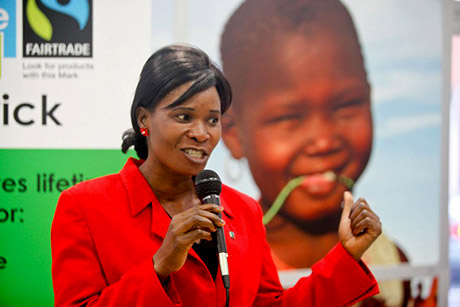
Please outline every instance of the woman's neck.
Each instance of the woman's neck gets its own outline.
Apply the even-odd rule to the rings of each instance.
[[[197,205],[198,198],[196,197],[194,184],[191,176],[175,173],[165,170],[160,166],[155,166],[147,160],[143,164],[138,167],[140,171],[146,179],[155,195],[158,200],[171,216],[187,209],[193,206]]]

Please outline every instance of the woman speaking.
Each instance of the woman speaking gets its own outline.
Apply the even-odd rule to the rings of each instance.
[[[83,182],[63,192],[57,206],[51,230],[53,288],[56,306],[224,306],[230,302],[230,306],[346,306],[378,293],[378,286],[373,276],[360,260],[361,256],[381,233],[381,222],[363,198],[354,202],[351,194],[345,191],[342,216],[339,228],[339,243],[320,261],[314,265],[310,276],[300,279],[294,287],[286,290],[282,288],[266,241],[260,206],[255,200],[224,185],[220,197],[220,204],[202,204],[196,193],[194,178],[204,169],[208,159],[221,137],[221,117],[231,105],[231,87],[221,72],[202,51],[188,46],[176,45],[163,48],[153,54],[144,65],[136,91],[131,110],[132,129],[124,133],[122,149],[125,153],[133,145],[140,160],[130,158],[119,173]],[[231,284],[228,296],[220,274],[223,269],[219,265],[215,240],[217,228],[223,228],[228,251],[228,270]]]

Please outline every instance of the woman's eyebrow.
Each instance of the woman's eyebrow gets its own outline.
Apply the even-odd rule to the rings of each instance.
[[[195,111],[195,109],[190,107],[177,106],[177,107],[172,108],[173,112],[175,110],[182,110]]]
[[[178,110],[195,111],[195,108],[179,106],[177,107],[175,107],[171,110],[175,111]],[[220,110],[214,109],[216,110],[211,110],[208,112],[212,113],[216,113],[220,114],[221,112]]]

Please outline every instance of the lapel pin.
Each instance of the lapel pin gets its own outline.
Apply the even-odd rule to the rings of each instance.
[[[235,239],[235,235],[233,231],[229,231],[229,234],[230,238]]]

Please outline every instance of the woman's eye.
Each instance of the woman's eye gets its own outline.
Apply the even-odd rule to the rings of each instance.
[[[216,125],[219,121],[220,120],[216,117],[212,117],[214,118],[211,118],[207,121],[212,125]]]
[[[176,115],[176,118],[180,121],[185,122],[189,120],[190,118],[190,116],[186,114],[178,114],[180,115]]]

